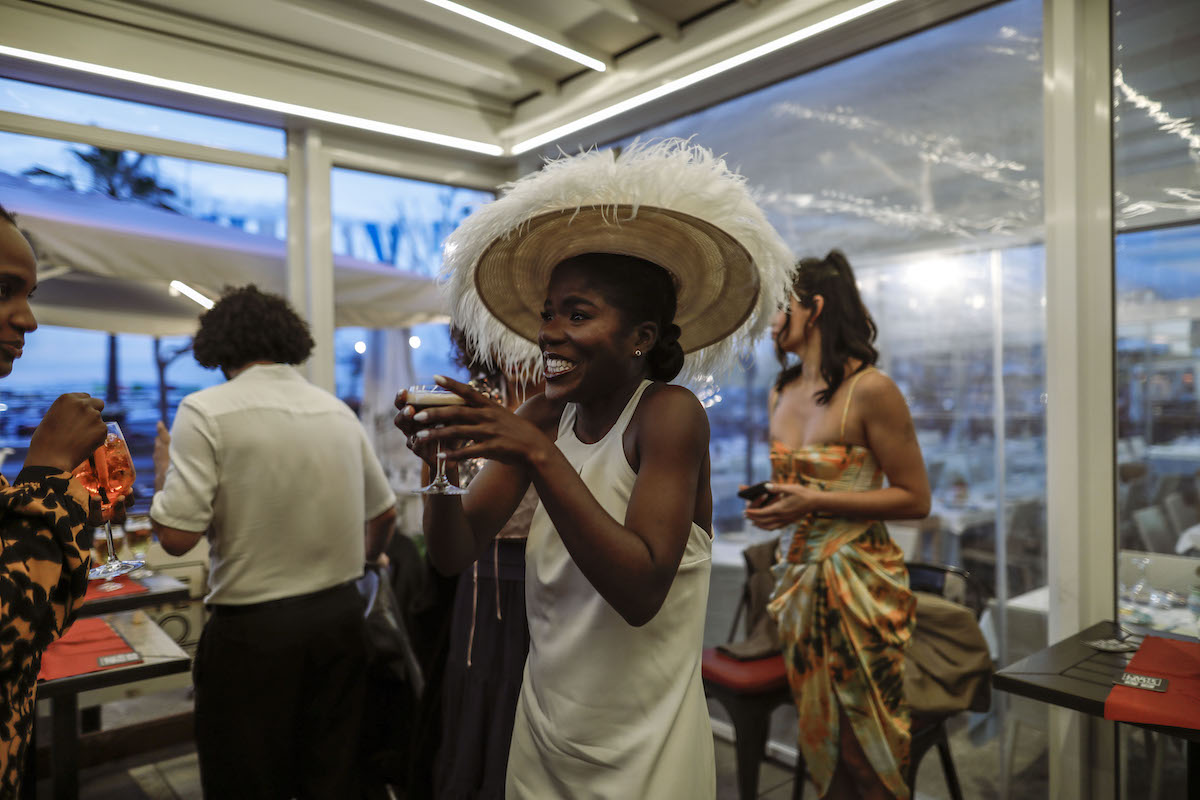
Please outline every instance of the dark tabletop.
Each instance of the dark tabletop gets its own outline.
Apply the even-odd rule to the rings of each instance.
[[[175,578],[160,572],[135,580],[149,590],[145,592],[133,593],[109,597],[100,596],[81,605],[78,612],[78,617],[86,617],[170,603],[187,601],[190,597],[188,585]]]
[[[140,663],[39,682],[37,688],[37,699],[47,699],[187,671],[191,664],[191,657],[143,611],[126,611],[105,615],[104,619],[143,658]]]
[[[1121,636],[1135,644],[1141,644],[1140,630],[1130,635],[1112,621],[1103,621],[995,672],[992,684],[997,689],[1103,718],[1105,703],[1114,681],[1119,679],[1134,653],[1112,653],[1095,650],[1084,642]],[[1200,743],[1200,731],[1162,726],[1138,725],[1145,728]]]

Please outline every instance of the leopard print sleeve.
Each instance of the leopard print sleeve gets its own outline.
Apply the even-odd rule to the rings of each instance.
[[[86,590],[92,532],[89,522],[98,518],[99,507],[69,474],[47,467],[24,468],[11,487],[0,475],[0,613],[0,797],[15,796],[30,729],[36,683],[43,650],[68,629],[77,614],[79,602]]]

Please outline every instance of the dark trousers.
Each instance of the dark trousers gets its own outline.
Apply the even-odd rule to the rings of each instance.
[[[196,740],[204,796],[213,800],[246,800],[353,798],[359,795],[358,743],[363,710],[365,655],[363,600],[352,584],[310,595],[245,607],[216,606],[203,631],[194,662]]]

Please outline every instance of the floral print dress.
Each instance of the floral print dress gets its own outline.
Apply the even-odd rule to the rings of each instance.
[[[910,740],[910,722],[902,691],[903,652],[915,625],[915,601],[908,584],[903,554],[881,522],[816,514],[801,521],[781,541],[787,556],[776,568],[779,580],[767,610],[778,623],[790,686],[799,714],[799,750],[822,797],[828,792],[839,758],[840,708],[879,779],[898,799],[910,796],[905,780]],[[867,491],[882,488],[884,475],[868,447],[841,442],[807,446],[794,450],[774,441],[771,453],[773,480],[782,483],[804,483],[824,491]],[[846,414],[858,375],[850,386],[841,428],[844,440]]]
[[[37,678],[44,649],[70,627],[86,589],[92,534],[88,516],[97,517],[99,510],[79,483],[68,474],[49,467],[25,467],[12,486],[0,475],[0,537],[3,547],[0,557],[0,798],[17,798],[31,730]]]

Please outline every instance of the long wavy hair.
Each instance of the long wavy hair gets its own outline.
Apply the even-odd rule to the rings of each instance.
[[[806,309],[814,308],[814,296],[819,295],[824,299],[823,309],[816,322],[821,334],[821,375],[827,387],[815,394],[819,405],[827,405],[847,376],[844,371],[850,358],[861,361],[860,371],[876,363],[879,355],[873,344],[877,333],[876,324],[863,303],[851,266],[843,253],[835,248],[823,258],[803,258],[799,262],[792,291],[799,304]],[[776,357],[782,367],[775,384],[777,392],[802,375],[803,363],[790,361],[779,340],[790,329],[791,319],[789,311],[787,321],[775,342]]]

